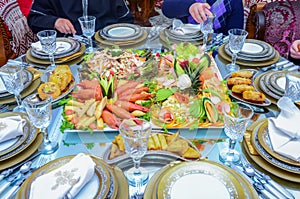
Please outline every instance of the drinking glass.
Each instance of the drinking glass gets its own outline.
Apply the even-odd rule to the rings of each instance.
[[[298,71],[291,71],[286,73],[286,79],[285,92],[285,96],[291,99],[291,101],[297,104],[298,105],[300,105],[300,72]]]
[[[203,34],[203,47],[205,50],[209,50],[205,48],[207,48],[208,33],[209,34],[214,32],[213,28],[214,20],[215,17],[213,16],[207,16],[207,20],[202,23],[201,26],[201,31]]]
[[[228,31],[229,37],[229,46],[230,50],[232,53],[232,61],[231,63],[226,65],[226,70],[229,72],[237,71],[241,68],[236,64],[237,53],[241,51],[243,47],[245,40],[248,34],[248,32],[242,29],[232,29]]]
[[[239,152],[235,150],[235,145],[238,140],[242,139],[248,123],[252,117],[254,113],[253,109],[248,105],[244,103],[238,102],[232,102],[228,105],[230,105],[230,109],[229,113],[228,111],[225,106],[224,106],[222,111],[224,116],[224,122],[225,126],[224,129],[225,133],[229,138],[229,147],[224,149],[220,152],[219,157],[222,162],[229,163],[229,162],[238,163],[240,160],[240,156]]]
[[[89,41],[88,47],[87,47],[86,51],[87,53],[91,53],[93,52],[93,48],[92,37],[94,35],[95,31],[95,25],[96,17],[92,16],[83,16],[78,18],[79,22],[80,23],[83,35],[87,37]]]
[[[24,105],[31,122],[35,127],[40,129],[41,133],[43,133],[44,137],[44,141],[43,142],[39,147],[39,152],[40,150],[42,154],[51,154],[55,152],[58,148],[58,143],[56,142],[51,142],[49,139],[47,131],[47,127],[48,127],[51,121],[52,115],[52,97],[49,95],[45,100],[41,100],[36,93],[28,96],[22,101]]]
[[[21,92],[24,88],[24,84],[25,78],[23,71],[24,68],[22,66],[18,65],[6,65],[8,66],[3,66],[0,71],[0,76],[7,92],[8,92],[14,95],[17,103],[17,106],[12,110],[15,112],[25,112],[25,110],[21,102]]]
[[[39,32],[38,31],[37,36],[38,38],[41,43],[43,51],[49,55],[50,63],[51,63],[50,67],[47,68],[48,71],[51,71],[55,69],[56,67],[54,57],[54,53],[56,50],[56,38],[57,32],[54,30],[44,30]]]
[[[123,139],[125,147],[126,153],[128,153],[133,160],[134,167],[130,169],[126,172],[126,176],[129,184],[135,187],[138,187],[146,184],[149,178],[149,174],[147,170],[141,167],[140,166],[140,160],[145,154],[147,150],[148,143],[148,139],[151,132],[151,124],[147,121],[140,119],[136,118],[127,119],[123,120],[119,127],[119,131]]]

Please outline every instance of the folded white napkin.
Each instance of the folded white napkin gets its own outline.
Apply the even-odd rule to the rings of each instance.
[[[268,128],[270,140],[274,151],[284,156],[294,160],[300,162],[300,152],[299,148],[300,144],[300,124],[299,126],[300,118],[300,111],[290,99],[286,97],[281,97],[277,103],[280,110],[280,112],[277,118],[268,118]]]
[[[194,34],[200,31],[201,27],[201,24],[183,24],[182,26],[173,28],[172,32],[175,34],[179,35]]]
[[[30,192],[30,199],[34,199],[49,198],[53,199],[70,198],[74,198],[79,191],[91,180],[94,174],[94,170],[95,164],[90,156],[81,153],[77,155],[69,162],[61,167],[50,172],[37,178],[32,182]]]
[[[36,51],[40,51],[43,52],[42,46],[40,41],[36,42],[31,43],[31,47],[35,49]]]
[[[23,134],[23,127],[26,123],[26,120],[25,120],[19,116],[9,116],[11,117],[0,118],[0,143],[17,137]]]

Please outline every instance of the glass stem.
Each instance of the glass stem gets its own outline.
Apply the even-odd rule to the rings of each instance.
[[[19,94],[15,94],[15,98],[18,106],[21,107],[22,106],[21,99],[21,95]]]
[[[234,150],[236,142],[236,140],[230,139],[229,140],[229,155],[230,153],[231,155]]]
[[[55,66],[55,62],[53,53],[50,53],[49,56],[50,61],[51,65],[51,69],[52,67],[54,70]]]
[[[204,34],[203,39],[203,47],[204,51],[206,51],[206,47],[207,43],[208,34]]]
[[[93,46],[92,37],[88,37],[89,43],[89,48],[91,48],[92,50]]]
[[[232,65],[236,65],[236,61],[237,55],[238,54],[234,53],[232,55]]]
[[[139,175],[141,173],[139,167],[140,169],[140,159],[138,158],[139,159],[133,158],[134,166],[135,170],[134,173],[135,175]]]
[[[44,143],[50,143],[49,136],[48,138],[48,133],[46,129],[47,128],[41,128],[41,132],[43,133],[44,139]]]

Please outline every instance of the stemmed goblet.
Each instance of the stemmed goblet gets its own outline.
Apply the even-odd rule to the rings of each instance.
[[[235,145],[238,140],[242,139],[248,123],[252,117],[254,113],[253,109],[248,105],[240,102],[231,102],[230,104],[229,102],[230,110],[227,110],[226,106],[224,106],[222,111],[224,116],[224,121],[225,127],[224,129],[225,133],[229,138],[229,147],[224,149],[220,152],[219,157],[222,162],[229,163],[229,162],[236,163],[240,161],[240,155],[238,151],[234,149]]]
[[[79,22],[80,23],[83,35],[87,37],[89,42],[87,49],[86,48],[86,53],[91,53],[93,52],[93,48],[92,37],[94,35],[95,31],[95,27],[96,17],[92,16],[83,16],[78,18]]]
[[[8,66],[3,66],[0,71],[0,76],[7,92],[8,92],[14,95],[17,103],[17,106],[12,110],[15,112],[25,112],[25,110],[21,102],[21,92],[24,88],[24,72],[23,74],[24,69],[22,66],[18,65],[6,65]]]
[[[36,93],[28,96],[22,101],[24,105],[31,122],[35,127],[40,129],[44,136],[44,140],[42,144],[39,147],[39,151],[43,154],[51,154],[55,152],[58,148],[58,143],[56,142],[50,142],[49,138],[47,130],[46,130],[50,123],[52,118],[52,97],[49,95],[45,100],[41,100]]]
[[[228,31],[229,37],[229,46],[230,50],[232,53],[232,61],[231,63],[226,65],[226,70],[230,72],[236,71],[240,69],[240,68],[236,63],[237,53],[241,51],[243,47],[245,40],[248,34],[249,33],[245,30],[241,29],[232,29]]]
[[[119,131],[123,139],[125,147],[126,153],[128,153],[131,157],[133,159],[134,167],[128,170],[126,174],[127,179],[130,185],[138,188],[143,185],[146,184],[149,178],[149,172],[140,166],[140,161],[142,157],[146,154],[148,143],[148,139],[152,129],[150,122],[140,119],[136,118],[132,118],[123,120],[119,127]]]
[[[56,50],[56,38],[57,32],[54,30],[44,30],[37,33],[37,37],[38,37],[42,47],[42,50],[49,55],[50,63],[51,63],[50,67],[47,68],[47,71],[53,71],[56,67],[54,58],[54,54]]]
[[[214,16],[207,16],[207,20],[204,21],[201,25],[201,31],[203,34],[203,47],[205,51],[208,50],[207,47],[208,34],[211,33],[213,33]]]

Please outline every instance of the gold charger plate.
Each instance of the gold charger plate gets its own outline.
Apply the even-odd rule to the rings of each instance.
[[[13,166],[25,160],[33,154],[38,148],[41,143],[42,143],[43,139],[43,135],[40,133],[39,133],[33,143],[30,145],[24,150],[20,153],[10,158],[5,160],[6,161],[0,161],[0,170],[3,170]]]
[[[130,47],[135,46],[143,42],[147,39],[148,34],[146,30],[142,30],[143,32],[143,34],[138,38],[133,40],[115,41],[106,40],[101,37],[98,30],[97,33],[96,31],[94,38],[95,36],[95,40],[104,45],[111,46],[118,45],[116,46],[125,47]]]
[[[10,145],[6,148],[0,151],[0,157],[16,149],[17,148],[26,141],[30,133],[30,123],[26,117],[23,116],[25,115],[21,113],[7,112],[5,113],[0,113],[0,118],[4,118],[14,116],[19,116],[26,121],[26,123],[23,128],[23,132],[22,135],[18,136],[18,137],[13,139]]]
[[[85,53],[86,48],[84,44],[81,44],[81,46],[78,52],[75,53],[68,56],[55,59],[55,64],[70,63],[75,60],[79,62],[82,57]],[[28,62],[33,63],[45,65],[50,65],[50,60],[45,60],[36,58],[31,55],[30,48],[26,53],[26,60],[27,58]]]
[[[258,91],[265,94],[266,95],[266,99],[267,97],[271,102],[273,104],[277,105],[277,99],[274,98],[270,96],[266,93],[260,88],[259,83],[261,78],[264,74],[265,73],[258,75],[260,76],[255,77],[254,82],[253,80],[253,85],[257,91]]]
[[[24,199],[29,198],[31,184],[37,177],[49,172],[65,164],[75,157],[74,155],[70,155],[72,156],[67,156],[53,160],[32,173],[25,181],[17,193],[15,198],[18,199]],[[95,174],[97,177],[100,185],[93,198],[105,198],[109,191],[110,183],[110,175],[108,169],[108,168],[103,167],[103,165],[100,159],[94,156],[91,156],[96,165],[95,168]]]
[[[271,144],[271,142],[268,133],[268,123],[267,121],[263,123],[258,130],[257,137],[258,135],[258,140],[262,147],[273,157],[288,164],[294,165],[295,166],[300,167],[300,163],[293,160],[285,157],[273,151]]]
[[[23,98],[29,95],[35,91],[39,86],[41,82],[40,78],[39,78],[35,80],[27,87],[27,88],[23,90],[21,94],[21,98]],[[6,104],[15,102],[15,100],[14,96],[6,98],[1,98],[0,103],[1,104]]]
[[[270,65],[275,63],[279,61],[280,56],[279,52],[275,50],[275,56],[273,58],[266,61],[256,62],[249,62],[237,60],[236,61],[237,64],[242,66],[255,67],[261,67]],[[218,49],[218,55],[222,58],[230,63],[232,60],[232,58],[228,55],[226,53],[224,47],[226,43],[223,43]]]
[[[116,198],[119,199],[128,199],[129,197],[129,187],[128,182],[126,178],[126,177],[123,172],[119,167],[115,166],[114,165],[113,170],[117,179],[118,188],[117,190],[117,194]]]
[[[221,194],[224,199],[227,194],[227,198],[245,198],[244,189],[241,184],[233,174],[224,169],[225,166],[216,162],[205,160],[206,161],[183,162],[167,170],[162,177],[158,185],[157,194],[158,198],[172,198],[173,196],[178,197],[178,194],[182,196],[187,194],[191,192],[193,196],[198,195],[202,195],[207,187],[201,187],[205,184],[200,185],[200,182],[205,183],[209,181],[208,186],[215,186],[215,188],[218,188],[218,192],[214,192],[218,195],[211,193],[206,192],[206,194],[213,198],[219,197],[220,199]],[[191,188],[192,183],[191,180],[196,180],[193,182],[198,182],[196,187]],[[185,190],[181,189],[184,182],[185,186],[186,184]],[[185,183],[189,181],[190,183]]]
[[[255,163],[256,168],[260,170],[263,170],[263,172],[266,172],[272,176],[275,176],[281,179],[293,182],[300,183],[300,175],[283,170],[278,167],[275,166],[266,161],[266,160],[259,155],[251,155],[251,154],[248,149],[247,145],[245,141],[243,141],[242,146],[243,153],[248,157],[249,157],[250,161]],[[252,136],[255,131],[256,133],[261,125],[265,120],[258,120],[254,122],[256,125],[257,126],[253,128],[250,140],[252,140]]]

